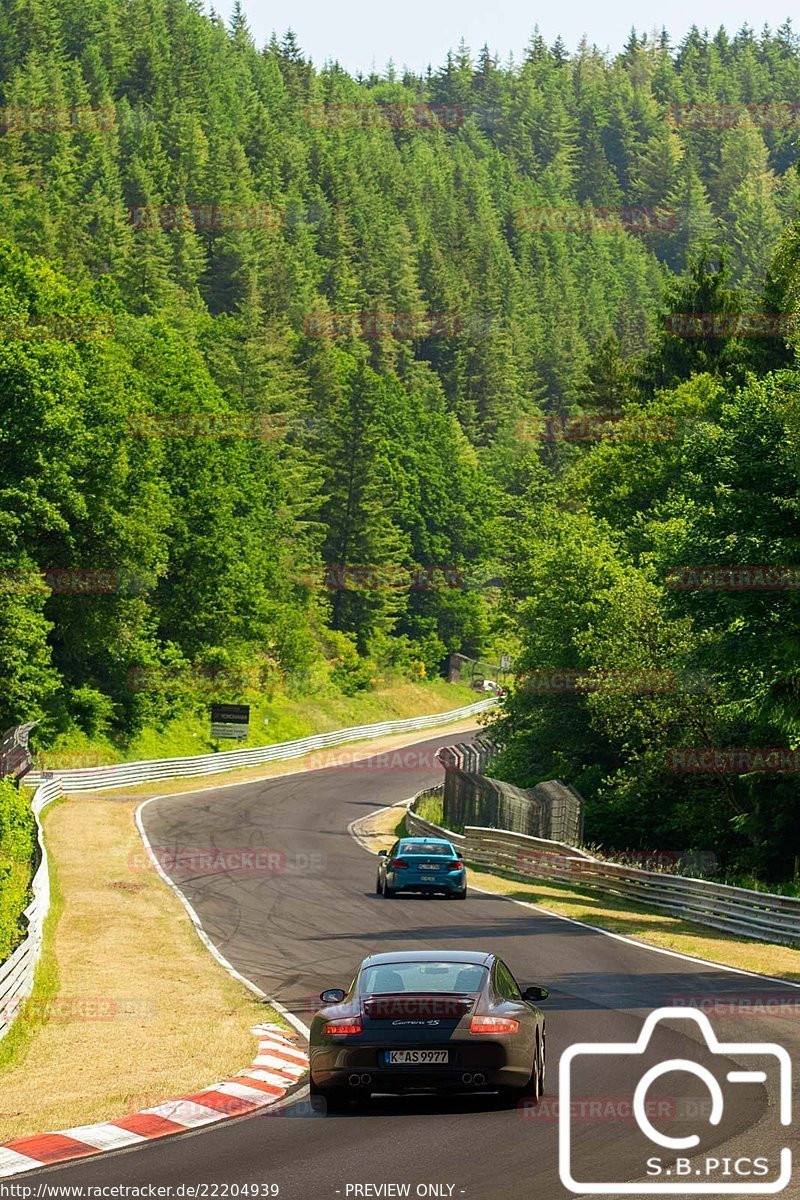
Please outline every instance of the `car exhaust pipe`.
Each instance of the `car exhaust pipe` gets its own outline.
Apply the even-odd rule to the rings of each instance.
[[[485,1075],[482,1073],[475,1073],[472,1079],[473,1084],[477,1086],[482,1086],[485,1082]]]
[[[361,1080],[361,1076],[355,1073],[350,1075],[348,1081],[350,1086],[355,1087],[360,1085]]]
[[[368,1074],[362,1074],[360,1077],[360,1082],[362,1086],[369,1086],[371,1083],[371,1076]]]
[[[474,1078],[472,1073],[466,1072],[462,1074],[462,1082],[466,1085],[472,1084]]]

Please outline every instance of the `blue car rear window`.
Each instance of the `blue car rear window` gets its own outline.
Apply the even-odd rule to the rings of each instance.
[[[426,842],[428,843],[402,843],[400,847],[399,854],[412,855],[435,856],[442,856],[455,857],[455,853],[452,846],[448,843]]]

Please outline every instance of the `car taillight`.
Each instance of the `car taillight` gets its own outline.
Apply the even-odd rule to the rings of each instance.
[[[512,1034],[518,1031],[520,1022],[511,1018],[487,1016],[472,1016],[470,1028],[470,1034]]]
[[[405,860],[399,859],[395,859],[391,864],[392,868],[396,870],[399,869],[408,869],[409,864]]]
[[[459,870],[463,869],[464,863],[460,860],[456,860],[452,865],[451,870]]]
[[[360,1017],[335,1020],[327,1023],[325,1027],[325,1033],[329,1036],[344,1036],[362,1034],[362,1022]]]

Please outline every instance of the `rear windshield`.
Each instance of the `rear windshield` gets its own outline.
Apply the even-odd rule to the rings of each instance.
[[[381,994],[401,992],[426,992],[445,993],[476,992],[482,990],[486,979],[487,969],[481,965],[458,962],[411,962],[386,963],[365,968],[361,977],[361,992],[369,994]]]
[[[448,843],[442,842],[409,843],[401,843],[399,853],[407,855],[442,856],[454,857],[455,853],[452,846]]]

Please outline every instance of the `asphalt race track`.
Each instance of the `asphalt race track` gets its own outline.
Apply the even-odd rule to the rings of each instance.
[[[558,1066],[561,1053],[574,1042],[633,1042],[654,1008],[713,1001],[712,1026],[722,1042],[778,1042],[793,1054],[799,1044],[800,990],[652,951],[506,900],[472,891],[465,902],[409,898],[387,901],[374,894],[375,859],[346,832],[350,822],[439,780],[438,767],[387,769],[377,760],[251,784],[165,798],[146,807],[143,820],[153,848],[271,849],[277,870],[175,876],[220,952],[242,973],[306,1022],[322,987],[348,986],[361,957],[376,950],[444,947],[495,950],[503,956],[523,985],[539,983],[551,988],[547,1012],[548,1075],[545,1100],[538,1113],[502,1110],[488,1097],[375,1097],[368,1106],[337,1117],[310,1113],[304,1089],[277,1114],[248,1117],[127,1151],[27,1175],[22,1181],[55,1184],[278,1184],[281,1200],[331,1200],[405,1193],[353,1190],[354,1185],[409,1184],[412,1197],[420,1184],[440,1184],[438,1195],[475,1200],[559,1200],[571,1194],[560,1182],[558,1163]],[[748,1054],[712,1055],[704,1049],[695,1023],[676,1021],[658,1027],[649,1051],[634,1062],[620,1054],[577,1060],[573,1087],[574,1173],[579,1180],[639,1181],[644,1196],[648,1157],[661,1156],[665,1173],[685,1151],[662,1149],[647,1140],[631,1118],[630,1099],[645,1068],[674,1057],[704,1063],[723,1087],[725,1110],[717,1127],[708,1124],[708,1088],[692,1074],[670,1072],[653,1083],[648,1094],[653,1124],[672,1138],[697,1132],[703,1140],[692,1158],[692,1176],[706,1157],[730,1160],[724,1182],[735,1183],[759,1156],[768,1161],[770,1180],[776,1176],[779,1151],[797,1139],[778,1122],[778,1061],[760,1058],[767,1082],[727,1082],[727,1071],[756,1068]],[[453,733],[418,744],[421,753],[464,737]],[[784,1195],[800,1195],[795,1182]]]

